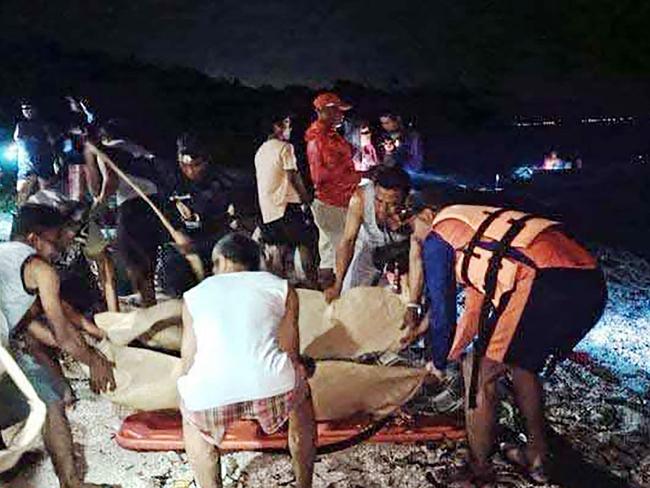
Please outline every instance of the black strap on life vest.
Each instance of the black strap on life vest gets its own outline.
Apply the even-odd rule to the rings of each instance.
[[[508,210],[502,207],[502,209],[498,209],[493,212],[486,212],[488,216],[483,220],[470,240],[466,248],[462,251],[464,255],[461,267],[461,278],[466,285],[471,286],[471,282],[468,275],[469,265],[472,258],[479,256],[474,254],[474,250],[491,224],[500,216]]]
[[[510,227],[498,243],[489,260],[484,282],[484,296],[480,312],[478,324],[478,337],[474,342],[474,356],[472,362],[471,379],[468,397],[468,404],[470,409],[476,408],[476,397],[478,386],[478,382],[480,359],[484,357],[498,319],[504,308],[501,303],[490,320],[490,313],[494,307],[492,302],[496,293],[498,274],[501,268],[502,260],[508,253],[514,240],[525,227],[527,221],[536,216],[527,214],[517,219],[509,220]],[[477,244],[482,236],[477,238],[478,232],[472,238]],[[488,226],[481,225],[484,233]],[[468,268],[471,257],[466,258]],[[487,220],[494,216],[498,211],[490,215]]]

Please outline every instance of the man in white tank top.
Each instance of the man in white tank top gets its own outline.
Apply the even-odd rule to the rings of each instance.
[[[408,242],[408,234],[401,232],[402,223],[399,215],[411,188],[409,175],[399,167],[380,167],[372,180],[362,183],[352,196],[347,211],[344,233],[336,252],[336,280],[333,286],[325,290],[326,301],[330,302],[339,297],[342,291],[359,286],[375,286],[380,279],[382,270],[374,265],[373,254],[376,249],[398,242]],[[405,246],[405,259],[408,255],[408,246]]]
[[[11,242],[0,243],[0,311],[6,320],[12,353],[39,397],[46,404],[46,417],[43,435],[46,448],[52,459],[56,474],[62,487],[71,488],[88,488],[96,486],[114,486],[85,483],[75,464],[72,435],[65,409],[67,400],[68,387],[54,350],[63,350],[75,359],[89,366],[91,390],[97,392],[116,388],[111,364],[103,355],[87,344],[78,329],[90,331],[88,321],[61,300],[59,292],[59,278],[51,262],[56,257],[65,241],[65,218],[53,208],[29,204],[22,207],[16,219]],[[11,405],[10,410],[19,411],[20,405],[5,385],[0,384],[0,405]],[[43,316],[48,325],[35,319]],[[16,412],[3,412],[3,416]]]
[[[184,294],[182,356],[184,374],[178,381],[186,452],[201,488],[217,488],[222,487],[218,446],[229,425],[243,417],[257,419],[265,433],[274,433],[289,419],[289,444],[298,488],[312,487],[316,432],[313,408],[305,373],[299,354],[298,297],[287,281],[260,270],[260,250],[255,242],[240,234],[229,234],[219,241],[213,251],[214,275]]]

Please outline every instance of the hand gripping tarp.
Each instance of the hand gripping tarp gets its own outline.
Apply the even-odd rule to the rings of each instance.
[[[13,382],[25,397],[30,407],[30,413],[20,429],[7,443],[7,449],[0,451],[0,473],[9,470],[18,462],[23,453],[31,449],[39,438],[45,420],[46,410],[44,403],[39,399],[34,389],[8,351],[0,343],[0,378],[6,374]],[[4,316],[0,313],[0,329],[7,326]]]

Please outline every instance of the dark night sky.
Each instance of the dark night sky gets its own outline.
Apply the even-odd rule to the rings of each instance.
[[[100,49],[120,57],[129,56],[158,64],[177,64],[193,67],[212,76],[236,77],[247,83],[283,85],[290,83],[321,85],[337,79],[346,79],[386,87],[401,86],[429,82],[444,83],[459,80],[469,85],[503,79],[507,74],[555,76],[559,73],[647,75],[650,71],[650,45],[647,32],[650,2],[626,0],[531,1],[521,0],[480,1],[476,0],[310,1],[242,0],[125,0],[111,1],[79,0],[3,0],[0,5],[0,35],[16,40],[28,33],[72,47],[82,46],[91,50]]]

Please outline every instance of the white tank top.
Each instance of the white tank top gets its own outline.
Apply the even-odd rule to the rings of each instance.
[[[189,410],[196,411],[283,394],[292,390],[295,383],[294,369],[288,355],[279,349],[277,331],[285,312],[288,289],[288,282],[266,272],[238,272],[212,276],[184,294],[184,300],[192,317],[197,346],[194,362],[188,373],[178,380],[178,389],[185,405]]]
[[[380,228],[376,220],[375,205],[375,184],[371,181],[366,181],[359,186],[363,189],[364,198],[363,221],[359,233],[357,242],[362,243],[369,248],[373,249],[404,240],[409,239],[408,235],[392,231],[387,228]]]
[[[23,279],[23,267],[29,257],[36,254],[35,250],[26,244],[19,242],[13,241],[0,243],[0,310],[6,321],[8,330],[6,334],[11,334],[26,313],[32,306],[37,298],[37,294],[31,294],[25,289]]]

